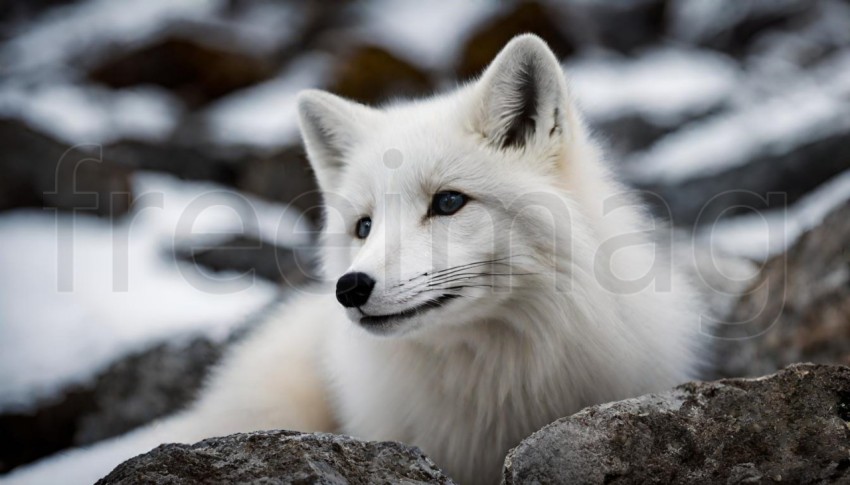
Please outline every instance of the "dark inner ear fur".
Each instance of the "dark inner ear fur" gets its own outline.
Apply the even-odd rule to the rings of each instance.
[[[553,114],[553,125],[549,132],[549,136],[551,137],[556,134],[561,133],[561,127],[559,122],[560,112],[558,107],[555,107]]]
[[[518,103],[507,115],[509,119],[502,140],[502,148],[521,148],[534,135],[539,98],[538,86],[535,78],[536,70],[533,59],[524,61],[517,74],[511,81],[515,85],[510,87],[510,91],[516,93]]]

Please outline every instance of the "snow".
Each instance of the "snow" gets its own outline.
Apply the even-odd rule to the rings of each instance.
[[[222,21],[233,35],[228,37],[235,37],[246,51],[272,53],[281,46],[297,40],[297,35],[303,27],[305,17],[299,8],[305,6],[292,3],[276,2],[270,3],[264,2],[242,3],[233,15]]]
[[[669,6],[669,23],[672,27],[672,32],[675,37],[691,43],[698,43],[716,38],[749,16],[770,18],[771,14],[782,13],[789,13],[801,10],[809,0],[750,0],[746,1],[734,0],[673,0]]]
[[[0,330],[0,409],[24,407],[37,399],[51,397],[67,385],[85,381],[119,357],[162,341],[173,341],[203,334],[215,339],[223,338],[246,317],[272,301],[278,292],[273,284],[241,275],[199,273],[193,265],[169,258],[173,247],[224,238],[233,234],[256,233],[264,240],[288,247],[307,243],[307,229],[296,214],[279,205],[256,200],[215,184],[183,182],[166,175],[139,173],[133,181],[139,207],[113,227],[108,222],[91,217],[32,210],[13,211],[0,215]]]
[[[136,2],[125,2],[110,0],[89,0],[83,3],[53,8],[37,21],[22,28],[0,51],[0,71],[25,71],[71,65],[78,54],[98,48],[138,43],[159,32],[169,22],[207,18],[223,5],[223,0],[184,0],[177,2],[170,0],[148,0]]]
[[[820,224],[830,212],[850,199],[850,171],[846,171],[830,180],[786,210],[771,211],[763,214],[749,214],[727,219],[723,219],[711,227],[702,229],[696,237],[709,244],[714,248],[727,254],[741,256],[759,261],[763,261],[786,250],[804,233]]]
[[[633,155],[625,165],[625,176],[635,182],[672,183],[717,173],[748,163],[762,154],[783,154],[803,144],[819,140],[850,129],[850,54],[839,52],[810,70],[780,73],[763,65],[734,77],[730,92],[722,95],[730,99],[731,108],[719,114],[687,124],[643,152]]]
[[[850,99],[850,52],[842,52],[833,56],[829,61],[824,63],[823,67],[813,70],[813,74],[816,83],[822,86],[824,90],[834,93],[835,95],[846,99]]]
[[[626,169],[630,180],[671,183],[724,171],[747,163],[760,154],[782,154],[804,143],[823,138],[850,128],[850,104],[819,87],[807,87],[800,90],[787,92],[760,103],[716,116],[704,121],[692,123],[658,142],[647,151],[634,156]]]
[[[449,66],[457,56],[456,48],[463,45],[465,38],[471,30],[473,26],[499,11],[500,7],[497,2],[489,2],[482,0],[459,2],[451,0],[438,0],[429,2],[427,10],[422,8],[422,3],[412,0],[380,0],[363,5],[364,22],[359,31],[362,36],[369,41],[386,47],[410,59],[415,59],[418,64],[434,69]]]
[[[733,61],[723,56],[702,51],[668,48],[649,52],[636,59],[628,60],[617,58],[587,58],[568,62],[564,67],[576,98],[585,114],[593,121],[604,121],[621,116],[636,114],[661,124],[671,125],[693,114],[704,112],[722,103],[731,96],[739,82],[739,70]]]
[[[316,54],[297,60],[279,77],[250,88],[239,91],[215,103],[204,113],[212,142],[227,145],[248,145],[267,148],[283,146],[298,141],[298,124],[296,96],[300,90],[320,86],[326,78],[330,64],[330,59],[326,55]]]
[[[182,103],[172,95],[161,89],[153,87],[141,87],[116,91],[94,86],[79,86],[63,83],[29,86],[10,82],[0,86],[0,116],[8,116],[22,119],[35,127],[71,144],[84,143],[107,143],[123,138],[129,138],[153,141],[163,140],[175,129],[183,111]]]
[[[151,223],[156,224],[160,232],[173,237],[177,245],[199,235],[214,239],[225,239],[236,233],[251,234],[268,243],[285,247],[292,247],[308,242],[310,229],[298,213],[290,210],[279,204],[248,196],[233,189],[210,182],[187,182],[165,174],[153,172],[141,172],[134,175],[133,188],[136,193],[150,198],[162,196],[167,204]]]

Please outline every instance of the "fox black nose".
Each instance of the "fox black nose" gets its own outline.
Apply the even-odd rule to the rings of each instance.
[[[367,274],[360,272],[354,272],[352,273],[347,273],[340,277],[337,283],[336,290],[336,296],[339,302],[345,307],[359,307],[365,304],[368,300],[375,285],[375,281]]]

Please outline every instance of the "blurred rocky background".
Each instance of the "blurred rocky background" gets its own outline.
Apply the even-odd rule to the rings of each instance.
[[[319,87],[369,104],[433,93],[474,77],[513,35],[531,31],[543,37],[560,56],[579,104],[622,178],[643,193],[659,217],[670,222],[677,263],[689,269],[711,305],[704,332],[720,347],[706,377],[759,376],[798,361],[850,364],[850,3],[845,0],[596,0],[485,2],[192,0],[177,2],[165,0],[5,0],[0,6],[0,473],[67,448],[114,436],[179,408],[192,398],[210,365],[292,287],[313,281],[319,198],[298,138],[293,95],[302,88]]]

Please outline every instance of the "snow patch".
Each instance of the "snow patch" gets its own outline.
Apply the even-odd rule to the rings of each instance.
[[[735,26],[748,17],[763,18],[786,15],[802,10],[809,0],[749,0],[744,2],[737,0],[673,0],[669,6],[669,23],[672,27],[672,32],[675,37],[691,43],[698,43],[714,39]]]
[[[267,148],[279,147],[295,142],[298,138],[298,122],[296,96],[300,90],[322,85],[327,76],[331,61],[326,55],[313,55],[295,62],[281,76],[253,87],[242,90],[218,101],[206,110],[205,117],[212,142],[227,145],[248,145]]]
[[[465,38],[476,24],[493,15],[501,8],[497,2],[476,1],[460,2],[449,0],[437,0],[428,3],[428,8],[423,10],[421,2],[410,0],[379,0],[364,5],[364,24],[358,31],[363,38],[392,50],[429,68],[437,69],[450,65],[458,53],[453,47],[463,46]]]
[[[114,226],[98,218],[32,210],[13,211],[0,215],[0,329],[0,409],[25,407],[38,399],[50,397],[68,385],[88,380],[116,359],[159,342],[203,334],[217,339],[224,338],[236,325],[275,298],[278,290],[272,283],[242,275],[200,273],[193,265],[177,261],[170,255],[175,245],[256,232],[263,240],[289,246],[308,243],[307,229],[295,213],[280,205],[263,202],[215,184],[182,182],[170,176],[141,173],[133,179],[138,206]]]
[[[226,27],[228,34],[224,39],[208,39],[212,41],[220,41],[225,40],[229,44],[223,47],[236,47],[247,52],[266,54],[272,54],[283,46],[290,44],[295,41],[304,27],[306,17],[305,10],[311,8],[305,4],[285,2],[245,2],[238,5],[234,10],[216,19],[215,25]]]
[[[604,121],[625,115],[636,114],[661,124],[671,125],[690,115],[706,111],[722,103],[731,96],[739,82],[739,71],[735,63],[726,57],[701,51],[677,49],[660,49],[648,53],[634,60],[626,60],[615,58],[588,58],[567,62],[564,67],[574,93],[584,112],[592,121]]]
[[[702,122],[696,122],[661,140],[647,151],[634,156],[627,166],[626,170],[631,180],[670,184],[696,177],[719,173],[747,163],[760,154],[782,154],[804,143],[822,138],[850,129],[850,104],[817,87],[808,87],[776,96],[764,102],[719,115]]]
[[[829,213],[850,199],[850,171],[846,171],[830,180],[786,210],[771,211],[763,214],[749,214],[721,220],[711,227],[703,229],[697,235],[698,239],[727,254],[745,257],[759,261],[763,261],[786,250],[804,233],[820,224]]]
[[[10,83],[0,87],[0,115],[22,119],[35,127],[71,144],[86,143],[106,143],[123,138],[129,138],[154,141],[163,140],[173,132],[183,112],[182,103],[162,89],[151,87],[142,87],[116,91],[94,86],[77,86],[69,84],[52,84],[30,87]]]
[[[50,10],[36,22],[25,26],[0,51],[0,71],[26,71],[72,64],[78,54],[98,48],[138,43],[157,33],[170,22],[208,18],[223,5],[223,0],[148,0],[136,2],[125,2],[110,0],[89,0],[83,3],[54,8]]]

